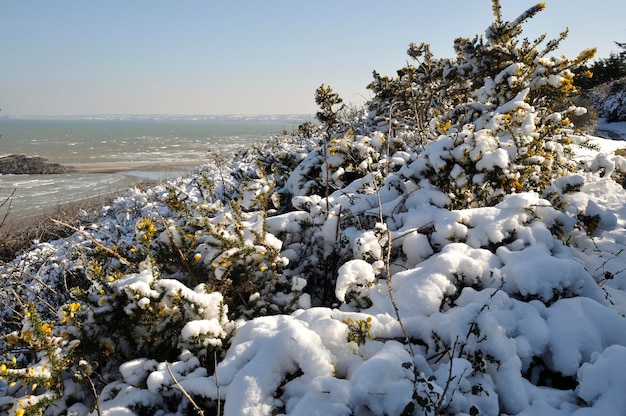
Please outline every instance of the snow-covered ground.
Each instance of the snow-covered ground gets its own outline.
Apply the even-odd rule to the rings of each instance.
[[[620,122],[610,123],[606,122],[606,119],[599,119],[597,127],[597,131],[601,136],[619,141],[620,140],[626,140],[626,122]]]

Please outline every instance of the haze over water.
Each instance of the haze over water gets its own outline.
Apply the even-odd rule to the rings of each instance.
[[[49,162],[93,168],[104,168],[122,164],[135,164],[143,167],[123,172],[107,173],[77,173],[58,175],[0,175],[0,202],[14,191],[11,220],[52,211],[61,204],[96,196],[100,196],[124,189],[139,179],[156,179],[181,175],[185,171],[179,167],[183,163],[189,167],[201,165],[206,159],[208,151],[231,153],[237,148],[266,139],[285,130],[290,131],[309,118],[305,116],[249,117],[174,117],[160,116],[122,117],[117,116],[92,118],[0,118],[0,157],[11,154],[21,154],[44,157]]]

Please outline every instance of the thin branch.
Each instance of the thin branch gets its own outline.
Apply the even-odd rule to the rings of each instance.
[[[387,276],[387,280],[388,292],[390,296],[390,300],[397,320],[405,337],[405,341],[409,349],[409,352],[414,360],[415,357],[408,333],[401,318],[393,290],[392,283],[392,279],[390,271],[391,253],[392,248],[391,245],[392,240],[390,230],[387,230],[387,249],[385,263],[385,271]]]
[[[221,415],[221,400],[220,387],[218,377],[218,373],[217,368],[218,364],[217,355],[217,351],[214,351],[214,360],[215,376],[215,380],[217,396],[217,416]]]
[[[447,378],[445,386],[443,392],[442,392],[436,405],[437,411],[442,409],[443,402],[452,382],[456,378],[452,374],[454,358],[454,354],[459,340],[457,336],[451,350],[449,349],[446,350],[448,354],[449,358],[448,378]]]
[[[88,375],[87,374],[87,379],[90,386],[95,399],[95,408],[98,416],[101,416],[100,405],[99,396],[96,389],[95,385],[91,379],[92,378]]]
[[[8,204],[7,209],[5,213],[0,222],[0,227],[1,229],[4,225],[11,211],[12,205],[12,200],[14,195],[16,191],[16,189],[14,189],[11,193],[5,200],[0,203],[0,208],[4,207],[7,203]]]
[[[99,248],[118,259],[118,260],[131,269],[134,272],[138,274],[139,270],[136,265],[135,265],[125,258],[119,254],[107,247],[103,244],[87,233],[85,231],[64,222],[51,218],[50,220],[55,223],[62,226],[66,227],[82,235],[89,240]]]
[[[169,363],[166,360],[165,364],[169,374],[171,377],[176,386],[199,414],[202,416],[204,415],[204,411],[202,410],[188,393],[178,381],[171,370]]]

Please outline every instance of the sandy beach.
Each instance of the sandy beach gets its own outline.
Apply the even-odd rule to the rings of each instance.
[[[190,161],[178,161],[165,163],[143,162],[122,162],[108,163],[86,164],[74,164],[68,165],[82,173],[114,173],[130,171],[159,172],[184,171],[200,165],[200,161],[196,160]]]

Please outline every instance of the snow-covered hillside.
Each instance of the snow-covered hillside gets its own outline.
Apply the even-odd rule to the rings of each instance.
[[[10,414],[91,415],[176,415],[195,414],[256,415],[617,415],[626,407],[626,159],[619,155],[626,143],[581,135],[567,117],[586,110],[565,105],[572,90],[573,70],[591,56],[587,51],[574,60],[548,57],[559,42],[540,51],[535,44],[516,41],[523,22],[541,10],[540,4],[511,23],[501,21],[498,2],[494,0],[494,23],[482,38],[458,41],[456,59],[436,60],[425,45],[411,45],[409,55],[417,61],[393,78],[375,74],[371,88],[376,95],[363,112],[341,112],[341,100],[327,86],[317,89],[321,126],[303,125],[297,134],[280,137],[229,158],[213,154],[204,169],[180,179],[147,189],[133,189],[103,210],[99,222],[75,226],[77,232],[67,239],[40,243],[0,269],[2,312],[0,411]]]
[[[173,276],[155,276],[150,265],[115,282],[103,296],[100,288],[87,288],[93,305],[108,305],[107,299],[127,294],[124,313],[133,314],[133,308],[151,311],[158,308],[165,326],[176,309],[176,295],[203,307],[179,331],[179,353],[169,365],[179,384],[200,403],[222,398],[227,414],[268,414],[277,409],[293,414],[399,414],[412,408],[443,408],[451,414],[464,413],[496,414],[503,410],[511,414],[586,414],[585,406],[593,406],[590,414],[618,414],[623,407],[626,348],[626,259],[623,254],[626,243],[626,193],[621,185],[594,172],[564,178],[564,184],[581,183],[580,190],[562,196],[567,209],[561,212],[535,193],[512,194],[494,207],[450,211],[436,203],[446,197],[429,188],[400,192],[392,188],[380,193],[382,205],[391,212],[402,201],[406,208],[394,215],[397,226],[390,232],[381,227],[366,231],[347,229],[342,236],[336,235],[338,214],[326,218],[321,198],[299,198],[303,208],[267,218],[268,233],[262,243],[280,250],[284,279],[291,290],[293,313],[260,317],[247,321],[228,321],[219,307],[222,296],[199,287],[189,289]],[[186,413],[189,405],[156,353],[150,357],[130,359],[118,368],[100,368],[111,380],[99,395],[100,414],[114,415],[160,409]],[[26,298],[40,303],[56,295],[67,299],[63,317],[81,313],[88,305],[76,306],[63,290],[62,271],[78,267],[79,254],[93,244],[78,233],[70,239],[41,244],[15,262],[12,278],[19,279]],[[307,222],[313,231],[305,237],[320,240],[329,251],[337,239],[344,239],[354,258],[341,265],[334,290],[338,307],[312,307],[305,280],[288,271],[298,268],[300,247],[305,243],[293,239]],[[105,209],[103,219],[86,231],[107,246],[114,234],[135,242],[138,215],[148,215],[157,208],[170,220],[171,211],[154,200],[165,199],[169,191],[163,186],[146,191],[135,190]],[[349,207],[378,216],[377,195],[355,192],[358,184],[352,183],[353,192],[345,189],[331,194],[331,205]],[[93,399],[86,388],[67,378],[64,382],[65,399],[77,414],[86,414]],[[613,151],[625,143],[594,139],[605,153],[585,152],[589,166],[599,163],[612,168]],[[201,202],[197,187],[202,173],[168,185],[186,198]],[[391,265],[391,284],[383,278],[388,237],[403,259]],[[229,345],[214,374],[208,374],[206,361],[214,358],[210,350],[219,350]],[[579,216],[597,216],[597,227],[590,233],[575,222]],[[94,342],[120,342],[121,335],[94,332]],[[29,387],[4,385],[5,403]],[[274,150],[296,151],[295,145],[279,142],[267,145]],[[253,161],[234,163],[241,172],[255,168]],[[33,375],[46,374],[43,356]],[[137,330],[138,344],[154,335]],[[200,262],[207,255],[201,243],[196,250]],[[276,241],[276,237],[288,232],[292,241]],[[245,216],[248,228],[254,225],[255,214]],[[167,231],[159,230],[158,238],[168,243]],[[362,186],[372,186],[367,176],[358,182]],[[64,340],[57,347],[61,353],[68,347]],[[550,230],[561,227],[560,239]],[[89,313],[105,314],[104,306]],[[31,328],[27,323],[20,336]]]

